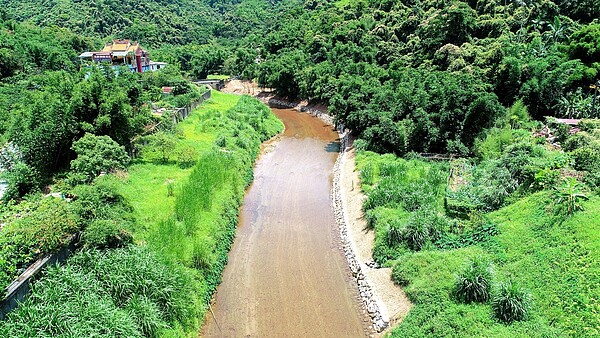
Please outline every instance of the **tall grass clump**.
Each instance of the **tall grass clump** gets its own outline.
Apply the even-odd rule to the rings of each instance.
[[[532,295],[511,281],[500,284],[492,299],[492,308],[496,317],[503,322],[508,323],[525,320],[529,315],[532,303]]]
[[[455,297],[460,301],[464,303],[478,302],[481,303],[490,300],[491,286],[493,275],[491,264],[487,259],[481,258],[474,258],[469,263],[455,278],[454,291]]]
[[[443,194],[447,175],[442,165],[434,164],[429,165],[424,162],[416,160],[407,161],[402,159],[388,160],[387,159],[380,164],[379,175],[379,179],[373,190],[369,192],[367,199],[363,205],[365,211],[381,206],[394,207],[401,207],[407,211],[415,211],[423,207],[429,207],[436,204]],[[367,173],[363,175],[373,175],[368,168],[372,165],[365,165],[363,168]],[[362,184],[366,184],[370,181],[375,182],[374,178],[369,178]]]
[[[127,248],[103,251],[92,250],[78,253],[63,266],[50,268],[42,279],[34,285],[30,296],[21,306],[9,314],[0,327],[0,336],[5,337],[63,336],[67,333],[74,337],[158,337],[167,330],[174,329],[179,325],[190,328],[196,327],[201,307],[190,295],[196,292],[196,285],[189,274],[177,267],[165,263],[158,255],[144,247],[131,246]]]
[[[206,154],[200,159],[176,198],[175,207],[175,213],[177,220],[183,222],[188,235],[192,233],[197,225],[200,215],[199,211],[208,211],[212,206],[215,191],[220,188],[230,179],[231,175],[230,169],[234,167],[232,163],[233,159],[225,153],[217,151]]]
[[[375,174],[375,166],[371,163],[367,163],[362,167],[360,171],[360,175],[361,183],[363,184],[370,185],[374,184]]]

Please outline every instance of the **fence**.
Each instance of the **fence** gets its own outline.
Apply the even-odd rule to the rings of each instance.
[[[211,98],[212,94],[211,90],[207,90],[199,99],[184,107],[179,108],[175,108],[172,112],[171,117],[173,124],[177,124],[182,121],[186,119],[193,111],[196,108],[200,105],[205,101]],[[152,133],[156,131],[160,127],[162,122],[161,122],[146,130],[142,135],[138,135],[131,139],[129,144],[128,151],[130,158],[135,159],[138,155],[138,150],[135,143],[144,134]]]
[[[203,94],[200,99],[184,107],[174,109],[174,113],[172,115],[173,123],[176,124],[182,121],[188,117],[195,108],[196,108],[205,101],[211,97],[211,91],[209,90]]]

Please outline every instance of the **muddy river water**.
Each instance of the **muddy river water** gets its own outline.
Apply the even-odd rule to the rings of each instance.
[[[214,316],[208,312],[202,333],[203,337],[360,337],[365,335],[365,319],[360,308],[343,255],[338,248],[340,244],[330,200],[332,171],[339,147],[336,134],[331,127],[311,115],[287,109],[273,109],[274,113],[285,123],[285,133],[258,159],[255,170],[255,180],[247,192],[240,213],[240,223],[224,274],[222,283],[217,290],[213,307]]]

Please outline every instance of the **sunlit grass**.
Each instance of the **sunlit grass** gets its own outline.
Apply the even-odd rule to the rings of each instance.
[[[167,183],[172,181],[177,192],[193,168],[183,169],[175,163],[160,164],[150,163],[139,163],[131,166],[128,171],[128,175],[122,181],[120,192],[130,201],[134,208],[134,214],[139,222],[137,228],[132,230],[136,240],[146,240],[149,229],[156,225],[158,221],[167,218],[173,213],[175,204],[175,196],[168,197]],[[211,111],[225,111],[235,106],[239,100],[239,96],[212,91],[212,97],[195,110],[189,117],[178,125],[182,133],[180,142],[193,146],[200,154],[209,152],[216,137],[218,130],[208,130],[202,127],[201,121],[206,114]]]
[[[230,77],[229,75],[213,74],[209,74],[211,75],[207,75],[207,79],[212,80],[226,80],[230,79]]]

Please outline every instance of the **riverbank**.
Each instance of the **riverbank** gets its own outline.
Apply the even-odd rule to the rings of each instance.
[[[402,289],[391,280],[391,268],[380,268],[373,264],[372,253],[373,249],[374,235],[372,231],[365,231],[366,223],[362,210],[362,204],[365,198],[360,189],[360,182],[358,173],[355,169],[354,150],[351,146],[351,134],[341,126],[337,126],[340,138],[341,148],[333,172],[332,204],[340,234],[341,247],[359,294],[362,308],[368,315],[371,321],[370,330],[378,335],[382,335],[395,325],[402,321],[412,306]],[[254,95],[264,103],[271,107],[282,108],[289,108],[308,113],[319,118],[326,123],[333,126],[334,122],[333,118],[328,114],[327,107],[320,105],[312,105],[305,101],[288,101],[282,98],[276,97],[273,93],[261,91],[256,84],[246,81],[233,80],[224,88],[225,92],[240,94],[249,94]]]
[[[374,232],[367,229],[367,224],[362,209],[362,205],[366,197],[361,191],[359,173],[355,168],[355,151],[350,144],[340,155],[334,173],[336,181],[333,185],[339,189],[333,191],[335,200],[336,194],[341,207],[341,213],[339,217],[340,231],[347,240],[349,248],[346,253],[349,263],[355,274],[363,302],[367,308],[372,319],[375,331],[383,334],[387,332],[405,318],[412,306],[402,288],[393,282],[391,277],[392,269],[379,267],[373,260],[372,255],[374,244]]]

